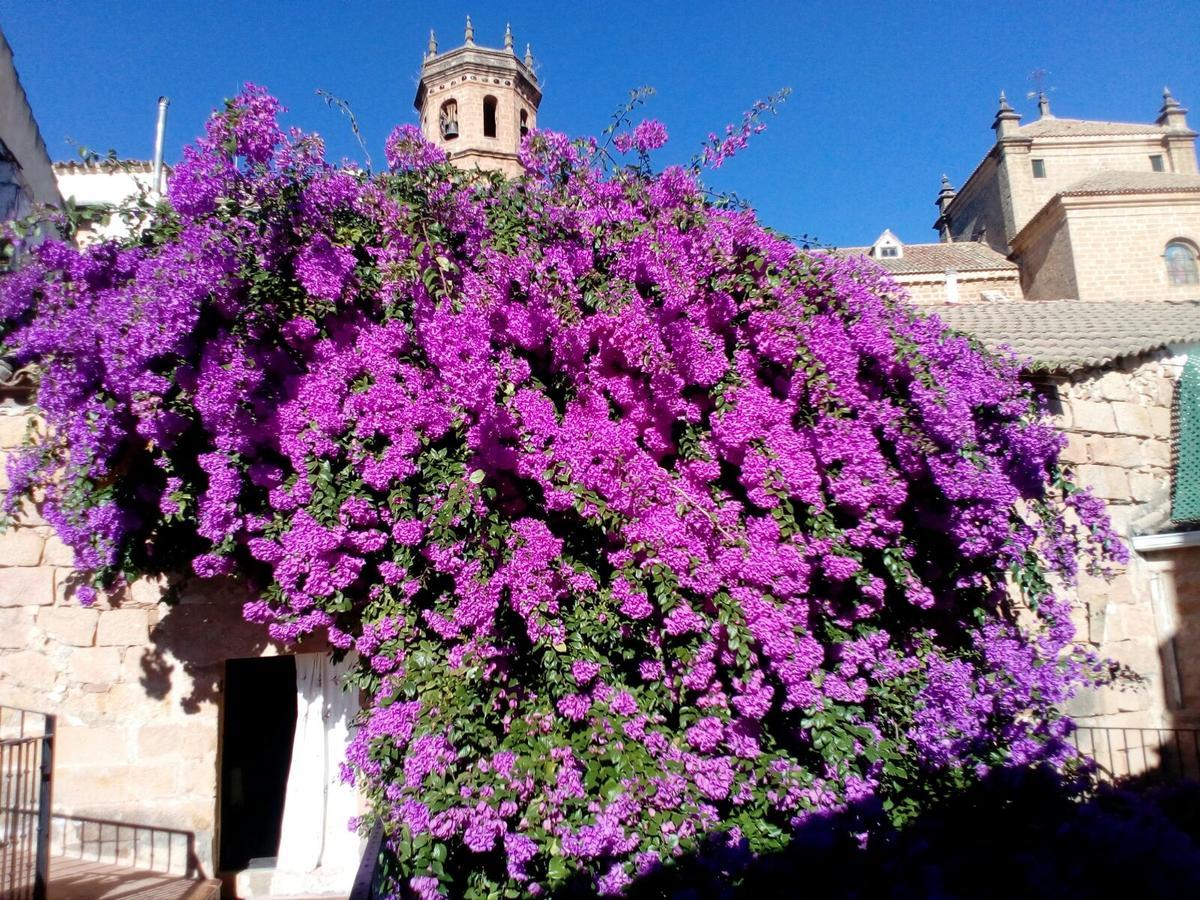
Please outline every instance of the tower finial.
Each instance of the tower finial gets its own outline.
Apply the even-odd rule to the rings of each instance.
[[[999,97],[999,112],[1007,112],[1012,110],[1012,108],[1009,104],[1006,97],[1005,91],[1001,90]]]
[[[524,63],[527,68],[532,68],[534,60],[531,49],[531,44],[527,43],[524,58]]]
[[[1048,97],[1044,91],[1038,91],[1038,104],[1039,116],[1042,118],[1053,118]]]
[[[469,46],[474,46],[474,28],[472,24],[471,18],[468,14],[466,18],[465,37],[465,44]]]
[[[504,41],[504,45],[505,49],[511,52],[513,50],[514,44],[513,36],[510,23],[506,23],[506,29]]]
[[[436,56],[438,48],[436,37],[433,29],[431,29],[429,37],[427,53],[427,58],[432,58]]]
[[[1179,106],[1178,100],[1176,100],[1168,87],[1164,86],[1163,91],[1163,102],[1164,108],[1175,107]]]

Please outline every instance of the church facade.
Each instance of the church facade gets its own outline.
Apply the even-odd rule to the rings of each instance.
[[[887,230],[871,245],[836,252],[867,255],[889,271],[916,303],[993,347],[1008,347],[1026,360],[1027,378],[1045,398],[1066,438],[1062,457],[1080,481],[1105,500],[1132,559],[1111,582],[1085,575],[1071,588],[1079,636],[1125,668],[1125,675],[1110,687],[1077,699],[1070,710],[1084,727],[1135,728],[1118,739],[1155,743],[1142,729],[1193,728],[1200,724],[1200,512],[1193,470],[1200,470],[1200,351],[1200,176],[1187,112],[1168,90],[1153,122],[1131,123],[1056,117],[1045,95],[1038,97],[1038,118],[1026,125],[1002,93],[993,122],[994,142],[957,191],[944,175],[936,198],[938,242],[905,244]],[[1124,755],[1154,764],[1159,748],[1139,745]]]

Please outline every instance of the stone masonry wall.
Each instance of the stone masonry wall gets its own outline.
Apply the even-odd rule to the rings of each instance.
[[[1016,273],[994,272],[958,273],[957,303],[995,302],[1024,299]],[[893,275],[894,279],[904,287],[912,301],[919,305],[943,305],[950,301],[947,292],[946,276],[942,274],[923,275]],[[982,297],[985,292],[1003,295],[994,301]]]
[[[193,832],[197,855],[206,873],[213,873],[219,770],[218,751],[221,690],[225,660],[287,652],[265,640],[265,630],[240,619],[243,594],[231,584],[204,584],[203,589],[187,591],[178,606],[160,604],[163,585],[139,581],[118,598],[86,609],[73,599],[72,554],[32,511],[21,525],[0,536],[0,704],[57,714],[58,726],[53,783],[55,812]],[[0,412],[0,447],[7,450],[19,444],[25,428],[25,415]]]
[[[1164,646],[1173,641],[1181,657],[1200,658],[1200,552],[1178,551],[1142,555],[1131,551],[1131,562],[1110,582],[1083,573],[1074,595],[1078,635],[1094,644],[1101,655],[1121,662],[1135,678],[1077,698],[1070,711],[1084,724],[1162,727],[1200,715],[1200,671],[1187,675],[1192,686],[1182,700],[1172,698],[1172,681],[1178,676],[1164,665]],[[1151,510],[1162,509],[1169,499],[1171,455],[1171,404],[1184,358],[1163,351],[1056,379],[1062,412],[1059,420],[1068,441],[1062,457],[1073,466],[1079,480],[1107,502],[1118,533],[1128,538],[1135,522]],[[1187,673],[1198,667],[1189,661]]]
[[[1129,195],[1119,207],[1108,204],[1067,209],[1071,249],[1078,282],[1078,299],[1100,301],[1119,300],[1200,300],[1200,285],[1170,285],[1164,258],[1167,243],[1181,237],[1200,248],[1200,199],[1185,200],[1175,195]],[[1158,204],[1164,196],[1173,200],[1168,204]]]
[[[1106,137],[1082,137],[1069,141],[1036,140],[1030,152],[1030,160],[1040,159],[1044,162],[1045,178],[1031,178],[1034,210],[1038,210],[1056,194],[1086,177],[1102,172],[1152,172],[1151,155],[1162,155],[1165,171],[1172,172],[1172,163],[1161,135],[1148,135],[1144,138],[1125,135],[1118,140]]]

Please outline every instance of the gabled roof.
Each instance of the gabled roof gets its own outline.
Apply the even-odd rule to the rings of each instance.
[[[1161,136],[1169,130],[1153,123],[1127,123],[1052,117],[1042,118],[1020,127],[1021,137],[1065,137],[1120,136],[1142,135],[1147,136]]]
[[[1011,271],[1014,276],[1019,272],[1017,265],[986,245],[976,242],[904,244],[902,257],[882,257],[873,260],[894,274],[943,273],[950,268],[958,272],[993,271]],[[869,255],[870,247],[848,247],[833,251],[840,256]]]
[[[1096,173],[1070,185],[1060,192],[1064,196],[1095,194],[1185,192],[1200,191],[1200,174],[1171,173],[1147,171],[1126,172],[1118,171],[1109,171]]]
[[[1031,358],[1034,368],[1066,370],[1101,366],[1118,359],[1145,354],[1173,344],[1200,342],[1200,301],[1180,302],[1147,301],[1089,302],[1074,300],[1030,301],[938,307],[935,314],[953,328],[973,335],[993,349],[1006,345],[1021,357]]]

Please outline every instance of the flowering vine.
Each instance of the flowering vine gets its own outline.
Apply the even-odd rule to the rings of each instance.
[[[42,369],[38,403],[47,426],[9,465],[8,511],[35,497],[90,579],[80,601],[146,573],[237,578],[255,592],[243,615],[287,643],[318,634],[359,661],[354,683],[370,697],[344,767],[385,826],[397,893],[532,896],[581,881],[611,895],[718,834],[757,853],[779,848],[806,817],[853,803],[880,803],[898,820],[915,813],[933,784],[966,782],[993,767],[1067,759],[1067,723],[1055,709],[1098,670],[1073,642],[1068,605],[1048,584],[1071,580],[1080,554],[1096,565],[1121,554],[1099,504],[1067,482],[1056,461],[1061,441],[1018,378],[1018,365],[916,313],[870,262],[801,251],[742,211],[710,204],[690,168],[651,173],[644,158],[667,140],[661,124],[644,122],[612,140],[643,164],[599,166],[597,145],[537,131],[523,145],[524,178],[456,171],[413,127],[399,127],[386,144],[388,171],[375,176],[325,163],[319,138],[279,130],[277,101],[253,86],[213,118],[177,168],[160,216],[134,239],[79,248],[53,240],[31,248],[28,265],[0,281],[3,351]],[[754,118],[709,144],[703,158],[717,166],[759,126]],[[1008,585],[1019,585],[1033,613],[1018,623]]]

